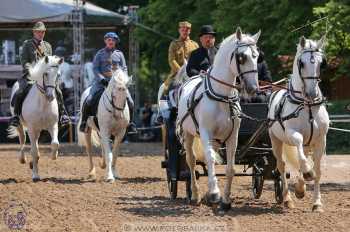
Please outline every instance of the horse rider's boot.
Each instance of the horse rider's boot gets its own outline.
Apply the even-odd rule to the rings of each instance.
[[[65,108],[64,103],[63,96],[61,91],[58,86],[57,88],[56,86],[56,93],[58,105],[60,118],[59,119],[59,124],[62,126],[66,126],[69,122],[70,124],[70,119]]]
[[[89,116],[90,106],[89,102],[87,102],[91,99],[88,98],[84,103],[82,108],[81,117],[82,117],[81,119],[81,123],[79,128],[80,132],[86,133],[88,128],[87,127],[87,120]]]
[[[19,104],[20,98],[19,94],[20,90],[17,90],[17,91],[14,96],[13,103],[14,101],[14,116],[11,117],[9,123],[11,126],[18,127],[20,123],[20,119],[18,111],[20,103]]]
[[[134,134],[136,134],[138,132],[136,126],[137,125],[133,122],[134,110],[134,104],[131,98],[130,94],[128,94],[127,101],[127,103],[129,108],[130,122],[127,128],[127,133]]]

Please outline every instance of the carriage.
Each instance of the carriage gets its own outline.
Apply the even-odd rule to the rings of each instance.
[[[250,176],[252,180],[251,188],[254,199],[259,199],[262,193],[264,182],[266,180],[273,181],[274,185],[275,199],[277,203],[283,203],[282,188],[282,182],[281,177],[276,167],[276,160],[272,153],[271,144],[267,129],[267,121],[265,120],[267,116],[268,107],[267,103],[241,103],[243,115],[240,127],[238,145],[236,155],[235,164],[244,166],[243,172],[239,173],[235,173],[235,176]],[[165,116],[163,131],[164,153],[164,161],[161,162],[161,167],[165,169],[167,178],[167,183],[171,199],[177,199],[178,181],[185,182],[186,188],[186,195],[187,199],[191,199],[191,181],[189,169],[186,162],[186,155],[175,133],[176,108],[170,108],[167,116]],[[207,176],[208,174],[205,162],[197,161],[196,163],[200,168],[196,170],[196,178],[198,179],[202,176]],[[226,154],[225,147],[222,146],[219,150],[219,154],[222,158],[220,165],[226,164]],[[217,176],[226,176],[222,173],[218,173]],[[171,99],[169,99],[169,105],[171,105]]]

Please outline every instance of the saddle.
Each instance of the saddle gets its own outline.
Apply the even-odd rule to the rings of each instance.
[[[106,87],[104,86],[94,91],[90,91],[89,95],[88,96],[84,101],[82,109],[83,114],[88,114],[85,116],[93,116],[94,118],[95,125],[99,128],[98,123],[97,116],[96,118],[99,102],[104,91]]]

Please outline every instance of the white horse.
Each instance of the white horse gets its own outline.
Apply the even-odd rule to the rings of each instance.
[[[29,68],[29,73],[28,78],[36,83],[31,88],[23,103],[20,124],[17,128],[12,126],[8,127],[9,138],[13,138],[19,136],[20,144],[20,162],[25,164],[26,160],[24,150],[26,137],[25,132],[26,128],[27,128],[31,144],[32,161],[29,163],[32,170],[32,177],[33,181],[37,181],[41,179],[38,173],[38,161],[40,156],[38,146],[38,140],[42,130],[48,130],[51,136],[52,159],[57,159],[59,142],[58,139],[58,106],[55,94],[55,89],[57,81],[59,66],[64,60],[56,56],[46,56],[39,60],[34,66]],[[19,86],[17,81],[12,89],[11,99],[12,99]],[[13,107],[11,107],[11,112],[13,115]]]
[[[321,195],[320,196],[321,159],[325,155],[326,147],[326,136],[329,126],[329,117],[324,103],[324,99],[318,84],[320,80],[320,68],[326,63],[323,51],[325,36],[318,41],[308,40],[302,37],[297,47],[297,52],[294,60],[293,71],[288,90],[283,90],[277,91],[272,94],[270,99],[268,117],[272,122],[269,132],[272,144],[273,152],[277,160],[277,167],[282,177],[283,187],[283,198],[285,206],[290,208],[294,207],[288,188],[285,170],[285,161],[290,162],[300,173],[299,179],[295,187],[295,194],[299,199],[304,196],[306,188],[304,180],[314,180],[313,210],[318,211],[322,211]],[[311,153],[314,164],[314,172],[311,164],[305,156]],[[284,160],[283,153],[286,160]]]
[[[126,73],[119,69],[113,73],[113,75],[107,87],[100,98],[97,113],[98,128],[91,116],[87,122],[88,129],[87,133],[78,132],[78,140],[80,145],[85,145],[89,159],[89,178],[96,179],[96,173],[92,158],[92,144],[96,146],[101,145],[103,162],[101,165],[101,169],[106,167],[105,159],[107,162],[107,168],[106,181],[110,182],[114,182],[115,178],[118,178],[116,167],[116,162],[119,146],[125,134],[130,118],[128,104],[126,103],[127,93],[127,85],[131,80]],[[83,92],[81,99],[81,108],[85,100],[89,94],[91,87]],[[112,151],[111,135],[115,136]],[[81,120],[80,118],[77,128],[80,127]]]
[[[177,127],[177,131],[183,141],[186,152],[186,159],[191,172],[192,202],[196,204],[200,203],[199,188],[195,177],[196,156],[192,149],[195,136],[200,136],[201,143],[204,151],[208,170],[208,183],[209,191],[206,195],[209,204],[214,204],[221,203],[221,210],[229,210],[231,206],[230,196],[232,180],[234,173],[233,167],[239,129],[241,120],[239,119],[240,109],[238,93],[236,83],[236,78],[240,77],[242,90],[243,88],[249,93],[253,93],[258,90],[257,63],[258,54],[256,44],[260,35],[260,31],[253,36],[242,34],[240,27],[236,32],[223,41],[216,55],[212,68],[205,77],[193,77],[182,85],[179,93]],[[220,192],[215,172],[215,154],[217,151],[218,145],[217,141],[224,142],[227,148],[227,153],[226,182],[224,195],[221,202]]]

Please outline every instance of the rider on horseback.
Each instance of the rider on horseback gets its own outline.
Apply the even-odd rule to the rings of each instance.
[[[43,57],[52,55],[52,50],[51,45],[47,42],[43,40],[44,36],[45,36],[46,28],[43,22],[36,22],[33,28],[33,39],[25,40],[22,47],[21,58],[21,63],[23,67],[23,73],[22,78],[18,80],[19,88],[15,95],[13,99],[14,109],[14,116],[10,120],[10,125],[17,127],[20,123],[20,118],[22,107],[23,102],[32,85],[32,84],[28,82],[29,68]],[[67,124],[69,122],[69,118],[66,113],[65,107],[64,106],[62,93],[58,86],[56,86],[56,93],[58,105],[60,115],[60,124],[63,125]]]
[[[87,128],[87,120],[89,116],[92,116],[96,113],[100,97],[111,78],[113,74],[113,71],[119,68],[120,69],[127,73],[127,68],[125,60],[123,53],[119,50],[115,48],[117,42],[119,42],[119,38],[117,34],[113,32],[109,32],[104,35],[104,40],[106,47],[99,50],[95,56],[93,63],[93,68],[95,75],[97,78],[91,89],[90,93],[85,102],[83,107],[82,118],[81,124],[79,128],[81,132],[86,132]],[[129,124],[128,131],[133,133],[137,133],[136,127],[132,120],[133,119],[134,103],[128,90],[127,102],[129,107],[131,123]]]

